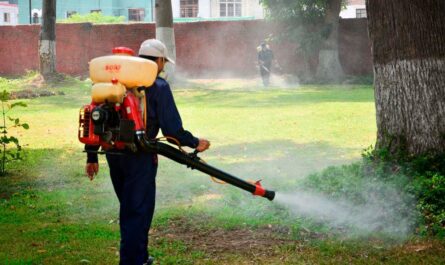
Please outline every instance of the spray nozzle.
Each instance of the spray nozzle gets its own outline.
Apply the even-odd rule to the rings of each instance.
[[[274,191],[270,191],[263,188],[261,184],[261,180],[257,180],[259,181],[254,182],[255,187],[255,191],[254,191],[253,195],[264,197],[270,200],[273,200],[275,196],[275,192]]]

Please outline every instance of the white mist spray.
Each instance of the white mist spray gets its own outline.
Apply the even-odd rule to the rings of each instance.
[[[296,216],[309,218],[315,221],[323,223],[335,228],[350,229],[360,233],[366,234],[379,232],[402,237],[409,234],[415,222],[416,214],[414,210],[407,210],[412,208],[411,199],[403,194],[393,189],[388,190],[384,193],[361,193],[362,203],[355,203],[342,199],[334,199],[320,194],[303,191],[298,191],[291,193],[277,193],[275,199],[276,202],[285,206]]]

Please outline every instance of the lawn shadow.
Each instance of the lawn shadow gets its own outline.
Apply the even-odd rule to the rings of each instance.
[[[51,190],[74,189],[81,188],[88,182],[84,172],[86,156],[81,147],[77,148],[59,148],[61,149],[49,148],[34,149],[28,148],[23,150],[23,160],[15,161],[8,165],[8,175],[4,177],[0,178],[0,192],[12,193],[19,191],[24,188],[43,191]],[[99,176],[108,175],[108,168],[103,166]]]
[[[304,144],[296,144],[292,141],[284,140],[258,142],[216,147],[200,155],[208,164],[244,180],[251,181],[262,180],[265,187],[274,190],[296,188],[303,179],[310,174],[322,170],[327,167],[344,164],[353,161],[350,157],[351,152],[356,151],[351,148],[339,148],[323,142]],[[196,170],[191,171],[187,168],[161,157],[157,176],[158,194],[158,204],[162,207],[168,207],[168,205],[182,205],[192,204],[198,201],[207,202],[222,199],[229,193],[244,194],[239,198],[252,197],[247,193],[229,185],[217,185],[205,174]]]
[[[195,105],[205,104],[210,107],[256,108],[261,107],[282,107],[303,104],[354,102],[370,103],[374,102],[374,98],[372,89],[360,87],[357,89],[351,86],[303,86],[293,89],[259,89],[256,87],[247,90],[241,87],[238,89],[219,89],[220,84],[209,84],[205,87],[201,86],[184,89],[180,88],[174,91],[175,97],[178,103],[182,104]],[[77,109],[90,102],[90,86],[85,84],[79,84],[79,87],[55,88],[55,91],[63,92],[66,94],[49,97],[29,99],[29,105],[37,105],[39,109],[52,108],[53,106]],[[81,92],[75,91],[78,88]]]
[[[95,181],[91,182],[84,176],[85,156],[80,147],[71,149],[28,149],[25,158],[24,162],[15,164],[11,176],[0,179],[0,194],[6,198],[15,193],[26,197],[30,193],[45,198],[45,204],[38,209],[46,209],[46,203],[50,205],[60,219],[101,219],[101,214],[110,218],[115,214],[117,202],[108,173],[108,168],[103,157],[100,157],[100,172]],[[286,189],[297,186],[302,179],[309,174],[323,169],[329,166],[338,165],[350,162],[349,154],[355,150],[332,146],[324,142],[305,144],[296,144],[289,140],[281,140],[228,145],[215,148],[201,155],[209,164],[240,178],[254,181],[262,179],[266,188],[274,190]],[[169,208],[181,205],[187,205],[199,201],[206,201],[216,199],[230,200],[236,202],[241,199],[247,201],[251,196],[247,193],[229,185],[217,185],[210,180],[209,176],[196,170],[192,171],[172,161],[162,158],[158,169],[157,184],[158,188],[157,195],[158,206],[162,208]],[[230,198],[240,196],[235,200]]]
[[[24,160],[10,165],[8,176],[0,178],[0,194],[4,202],[5,208],[0,207],[0,211],[4,211],[4,216],[0,218],[0,222],[27,223],[33,222],[40,223],[52,222],[50,223],[93,222],[97,221],[106,222],[117,218],[118,202],[114,194],[111,182],[108,176],[108,168],[102,158],[100,165],[101,170],[94,181],[89,181],[84,172],[86,156],[81,149],[55,149],[45,148],[43,149],[27,149],[24,155]]]
[[[350,153],[356,151],[351,148],[341,148],[330,145],[325,142],[317,142],[306,144],[297,144],[292,141],[283,139],[279,140],[258,142],[239,145],[227,145],[214,150],[208,160],[209,162],[215,160],[217,164],[222,164],[230,170],[241,176],[262,178],[273,183],[286,185],[303,178],[309,174],[319,171],[329,166],[340,165],[353,161],[349,157]],[[204,152],[203,156],[207,155]]]
[[[272,107],[283,107],[304,104],[335,103],[374,103],[373,91],[370,89],[351,89],[344,88],[322,89],[315,87],[301,88],[293,90],[289,89],[260,90],[252,91],[244,91],[228,90],[230,91],[207,89],[190,89],[186,94],[179,90],[174,92],[177,96],[178,102],[194,105],[205,104],[211,107],[251,108]]]
[[[65,93],[63,89],[57,90],[66,94],[62,95],[58,95],[49,97],[40,97],[27,100],[29,107],[37,107],[39,110],[44,109],[60,108],[61,107],[71,109],[78,109],[82,106],[89,103],[91,100],[90,89],[78,88],[83,90],[81,94],[78,92],[74,94],[69,91]]]

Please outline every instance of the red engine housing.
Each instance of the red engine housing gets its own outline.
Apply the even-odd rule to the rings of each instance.
[[[138,98],[132,93],[128,91],[124,99],[121,109],[121,114],[124,119],[128,119],[133,121],[135,124],[134,130],[137,131],[144,131],[145,129],[142,117],[142,113],[140,107],[140,102]]]
[[[119,141],[106,141],[99,135],[95,134],[95,126],[92,117],[93,110],[100,105],[93,102],[91,104],[83,106],[80,110],[79,115],[79,121],[78,138],[80,142],[89,145],[100,145],[102,148],[107,149],[113,148],[122,150],[131,143]],[[115,103],[114,110],[119,113],[120,120],[128,120],[132,121],[134,125],[133,128],[129,128],[133,134],[139,131],[145,131],[145,128],[140,107],[140,100],[131,92],[127,92],[122,105]]]
[[[97,105],[93,103],[84,106],[80,109],[79,114],[79,121],[78,138],[80,142],[89,145],[100,145],[100,136],[95,134],[94,133],[94,125],[91,118],[91,114],[93,110]]]

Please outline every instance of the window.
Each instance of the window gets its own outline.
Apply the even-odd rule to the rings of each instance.
[[[78,13],[75,11],[67,11],[66,14],[66,18],[69,18],[74,15]]]
[[[145,17],[145,9],[140,8],[138,9],[128,9],[128,20],[131,21],[144,21]]]
[[[367,9],[356,9],[356,18],[365,18],[367,17],[366,10]]]
[[[238,17],[242,16],[242,1],[240,0],[220,0],[220,17]]]
[[[93,9],[95,10],[90,10],[90,13],[101,13],[101,9]]]
[[[4,13],[4,14],[3,18],[4,17],[3,21],[7,23],[8,23],[12,22],[9,20],[11,20],[10,15],[10,13]]]
[[[199,9],[198,0],[181,0],[180,3],[180,16],[183,17],[197,17]]]

